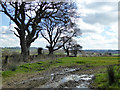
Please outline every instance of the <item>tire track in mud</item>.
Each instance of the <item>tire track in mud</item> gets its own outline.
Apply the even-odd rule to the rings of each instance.
[[[90,82],[91,82],[93,78],[94,80],[94,73],[95,73],[101,69],[105,67],[106,66],[94,67],[91,66],[91,69],[87,69],[85,68],[89,66],[74,66],[70,67],[60,67],[54,68],[48,71],[42,72],[44,73],[39,73],[35,75],[30,77],[23,80],[18,81],[14,82],[6,83],[5,87],[12,88],[54,88],[58,87],[56,88],[67,87],[65,88],[69,87],[72,88],[70,87],[82,88],[80,87],[84,88],[89,87]],[[87,79],[89,80],[86,80]]]

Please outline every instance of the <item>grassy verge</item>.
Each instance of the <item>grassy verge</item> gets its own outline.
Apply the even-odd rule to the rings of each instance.
[[[10,70],[2,72],[2,74],[3,78],[14,77],[19,74],[34,73],[43,71],[48,70],[48,69],[57,67],[62,66],[67,66],[82,65],[90,65],[94,67],[99,66],[105,65],[118,64],[118,57],[63,57],[65,58],[60,58],[56,60],[41,61],[36,63],[31,63],[33,64],[29,63],[25,64],[15,67],[14,67]]]
[[[116,56],[120,55],[120,54],[112,54]]]
[[[96,79],[94,81],[93,86],[96,88],[107,88],[120,89],[120,65],[112,65],[114,66],[110,66],[105,69],[106,72],[102,73],[96,74]]]

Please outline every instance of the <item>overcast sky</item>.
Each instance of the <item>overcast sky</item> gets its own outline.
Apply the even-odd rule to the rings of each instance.
[[[83,49],[118,49],[118,1],[116,0],[112,0],[110,3],[110,0],[105,2],[104,1],[94,0],[77,0],[78,7],[78,11],[81,15],[81,18],[76,22],[78,23],[82,33],[81,37],[75,39],[77,40],[79,44],[83,46]],[[19,43],[19,39],[8,29],[13,29],[14,24],[13,23],[10,27],[9,24],[9,18],[3,14],[2,15],[1,13],[0,18],[2,21],[1,23],[0,21],[0,31],[2,31],[0,34],[0,43],[0,47],[11,47],[20,46]],[[38,38],[31,46],[38,47],[45,47],[47,44],[46,40],[42,38]]]

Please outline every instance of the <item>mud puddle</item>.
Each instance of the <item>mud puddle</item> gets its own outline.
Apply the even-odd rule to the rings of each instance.
[[[82,68],[78,67],[69,68],[67,67],[58,67],[60,68],[56,68],[52,70],[50,70],[45,72],[34,76],[23,80],[21,81],[12,82],[7,85],[7,87],[11,88],[9,87],[13,87],[12,88],[14,87],[19,88],[89,88],[89,86],[91,82],[94,77],[95,76],[91,73],[90,75],[90,73],[86,73]]]
[[[51,74],[51,80],[49,82],[42,86],[39,87],[42,88],[88,88],[90,83],[94,77],[94,75],[93,74],[87,75],[89,74],[83,74],[79,75],[77,74],[73,74],[71,73],[77,71],[81,70],[77,68],[74,69],[70,68],[66,68],[61,71],[54,73]]]

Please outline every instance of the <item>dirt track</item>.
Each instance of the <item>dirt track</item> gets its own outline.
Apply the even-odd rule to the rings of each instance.
[[[54,68],[50,70],[39,73],[31,74],[22,75],[18,75],[18,77],[13,77],[9,79],[5,80],[3,80],[3,88],[51,88],[68,87],[75,87],[79,88],[84,87],[89,87],[92,80],[93,79],[95,78],[94,75],[97,71],[101,71],[99,70],[105,67],[105,66],[96,67],[92,67],[92,66],[87,65],[85,66],[78,66],[66,67],[62,67]]]

